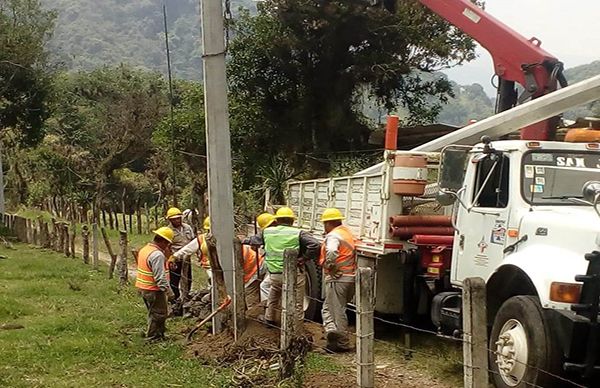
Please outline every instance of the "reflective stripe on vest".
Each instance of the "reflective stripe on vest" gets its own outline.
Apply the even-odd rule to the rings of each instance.
[[[208,249],[205,238],[205,234],[199,234],[197,238],[199,246],[200,262],[201,267],[205,269],[210,269],[210,262],[208,256]]]
[[[266,254],[265,262],[270,273],[282,273],[283,269],[283,254],[285,249],[300,249],[300,230],[291,226],[283,225],[265,228],[263,234],[264,243]]]
[[[340,243],[338,250],[338,256],[336,259],[335,263],[337,270],[341,272],[342,275],[353,276],[356,274],[356,256],[355,241],[353,236],[349,230],[344,226],[338,226],[328,234],[327,238],[336,238]],[[322,267],[325,262],[326,258],[326,241],[324,241],[321,247],[321,253],[319,263]],[[324,269],[325,273],[329,274],[328,270]]]
[[[244,275],[244,283],[247,283],[256,274],[257,270],[257,264],[256,262],[257,252],[248,245],[243,245],[243,251],[244,261],[243,265]],[[262,266],[264,260],[264,256],[259,256],[259,260],[258,267]]]
[[[137,256],[137,266],[135,287],[146,290],[156,291],[160,290],[155,281],[152,270],[148,263],[149,256],[156,251],[160,251],[160,248],[152,243],[149,243],[140,250]],[[167,262],[165,260],[165,272],[168,278]]]

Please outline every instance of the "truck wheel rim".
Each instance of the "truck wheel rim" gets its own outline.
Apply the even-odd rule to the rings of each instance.
[[[527,368],[528,352],[527,337],[526,332],[523,326],[518,320],[510,319],[503,325],[496,342],[496,363],[502,379],[509,386],[517,386],[522,380],[525,374]]]
[[[303,301],[303,311],[305,312],[307,311],[311,301],[311,298],[310,300],[312,286],[311,282],[311,278],[308,274],[308,270],[305,273],[305,291]]]

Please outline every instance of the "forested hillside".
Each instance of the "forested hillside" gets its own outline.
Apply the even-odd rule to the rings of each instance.
[[[45,7],[57,11],[57,19],[54,34],[49,43],[49,47],[53,61],[58,63],[69,69],[79,69],[90,70],[102,65],[111,65],[124,63],[166,73],[166,63],[162,8],[162,4],[167,4],[167,9],[171,51],[174,74],[177,78],[194,79],[201,79],[201,58],[199,8],[198,0],[64,0],[41,0]],[[255,8],[254,3],[250,0],[233,0],[231,6],[233,10],[241,6]]]

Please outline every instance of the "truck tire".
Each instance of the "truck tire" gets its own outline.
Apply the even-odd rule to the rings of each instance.
[[[561,383],[544,371],[554,374],[560,374],[561,358],[556,339],[552,332],[551,327],[546,319],[538,297],[525,295],[511,297],[502,304],[494,320],[489,343],[489,366],[492,371],[492,377],[495,388],[514,387],[523,388],[533,386],[555,386]],[[509,354],[514,354],[511,358]]]
[[[307,261],[305,265],[305,284],[304,315],[307,320],[321,322],[321,308],[322,304],[321,299],[322,272],[320,267],[318,267],[314,261]]]

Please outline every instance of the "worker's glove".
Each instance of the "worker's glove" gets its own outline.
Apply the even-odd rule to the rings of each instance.
[[[337,279],[338,278],[342,275],[341,271],[338,269],[335,263],[328,263],[326,262],[324,266],[325,269],[330,276]]]
[[[169,286],[166,291],[168,300],[171,301],[173,301],[175,299],[175,295],[171,288]]]

